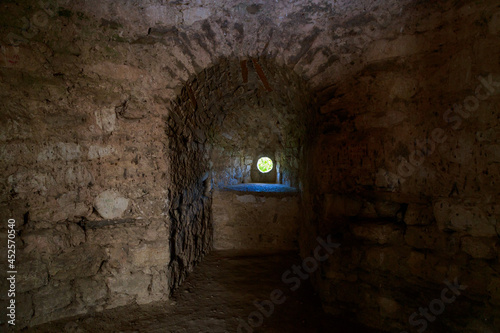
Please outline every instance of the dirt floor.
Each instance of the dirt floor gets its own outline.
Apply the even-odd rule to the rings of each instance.
[[[314,332],[343,333],[377,333],[377,331],[350,324],[343,319],[326,315],[322,310],[318,299],[307,280],[295,291],[291,291],[288,285],[284,284],[281,279],[282,274],[294,264],[300,264],[302,260],[295,254],[289,253],[252,255],[230,251],[214,251],[207,256],[168,301],[140,306],[130,306],[118,308],[94,314],[75,317],[34,327],[23,331],[30,332],[185,332],[197,333],[202,332],[263,332],[310,333]],[[269,300],[271,292],[277,289],[282,290],[284,295],[274,298],[283,304],[275,305],[271,315],[269,306],[263,309],[269,316],[259,317],[255,312],[254,300]],[[241,319],[248,323],[249,317],[253,313],[250,322],[257,327],[243,326]],[[261,317],[263,322],[258,326]]]

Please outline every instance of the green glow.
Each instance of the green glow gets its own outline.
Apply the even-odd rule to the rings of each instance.
[[[257,165],[258,170],[263,173],[267,173],[271,171],[273,167],[273,163],[271,159],[267,157],[263,157],[258,160]]]

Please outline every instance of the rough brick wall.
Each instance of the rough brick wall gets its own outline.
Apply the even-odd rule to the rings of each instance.
[[[53,8],[41,8],[38,1],[2,2],[0,25],[1,170],[0,212],[4,221],[13,216],[18,224],[19,326],[135,302],[150,302],[168,294],[210,247],[210,191],[213,185],[246,181],[256,148],[264,142],[280,143],[274,158],[283,165],[282,182],[301,187],[304,218],[301,225],[301,252],[305,256],[317,236],[332,232],[342,245],[339,254],[320,270],[314,281],[328,311],[350,312],[368,325],[406,329],[411,312],[429,303],[442,289],[442,280],[458,277],[469,287],[434,323],[435,331],[465,327],[472,332],[498,327],[499,286],[498,239],[498,90],[485,98],[489,88],[479,90],[479,107],[473,105],[480,76],[499,81],[499,9],[496,1],[335,1],[265,2],[260,7],[233,1],[200,1],[190,4],[149,0],[136,7],[129,1],[62,1]],[[253,131],[260,126],[273,134],[270,138],[248,135],[237,120]],[[266,120],[251,127],[248,120],[256,115]],[[425,160],[414,149],[427,145]],[[46,24],[36,13],[42,10],[47,16]],[[405,160],[419,165],[409,168]]]
[[[428,332],[496,332],[500,326],[499,289],[499,257],[500,213],[498,184],[499,120],[500,83],[496,88],[485,81],[500,82],[498,8],[493,1],[437,4],[423,3],[409,8],[386,26],[387,31],[400,27],[402,32],[397,36],[381,38],[369,43],[362,57],[362,66],[357,74],[332,86],[330,98],[321,106],[317,120],[319,135],[315,137],[308,156],[311,162],[307,165],[311,183],[305,186],[311,221],[303,235],[303,256],[308,254],[307,238],[313,244],[315,233],[334,235],[341,246],[316,276],[315,283],[327,310],[333,313],[346,313],[371,326],[411,332],[426,328]],[[441,311],[437,303],[427,319],[419,312],[419,308],[429,308],[430,302],[441,297],[446,281],[456,280],[468,287]],[[370,22],[358,22],[358,29],[367,29]]]
[[[297,250],[298,244],[298,229],[300,214],[300,198],[298,192],[284,193],[266,193],[244,192],[226,190],[224,191],[214,191],[213,200],[214,242],[214,249],[221,250],[242,250],[259,252],[264,251],[282,251]]]

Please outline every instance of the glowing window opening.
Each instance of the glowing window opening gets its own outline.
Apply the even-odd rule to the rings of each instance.
[[[263,157],[258,160],[257,165],[258,170],[262,173],[266,173],[270,172],[273,168],[273,164],[272,160],[268,157]]]

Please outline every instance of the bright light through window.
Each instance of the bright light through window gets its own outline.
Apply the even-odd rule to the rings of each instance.
[[[273,163],[271,159],[267,157],[263,157],[258,160],[257,165],[258,170],[263,173],[267,173],[271,171],[273,167]]]

